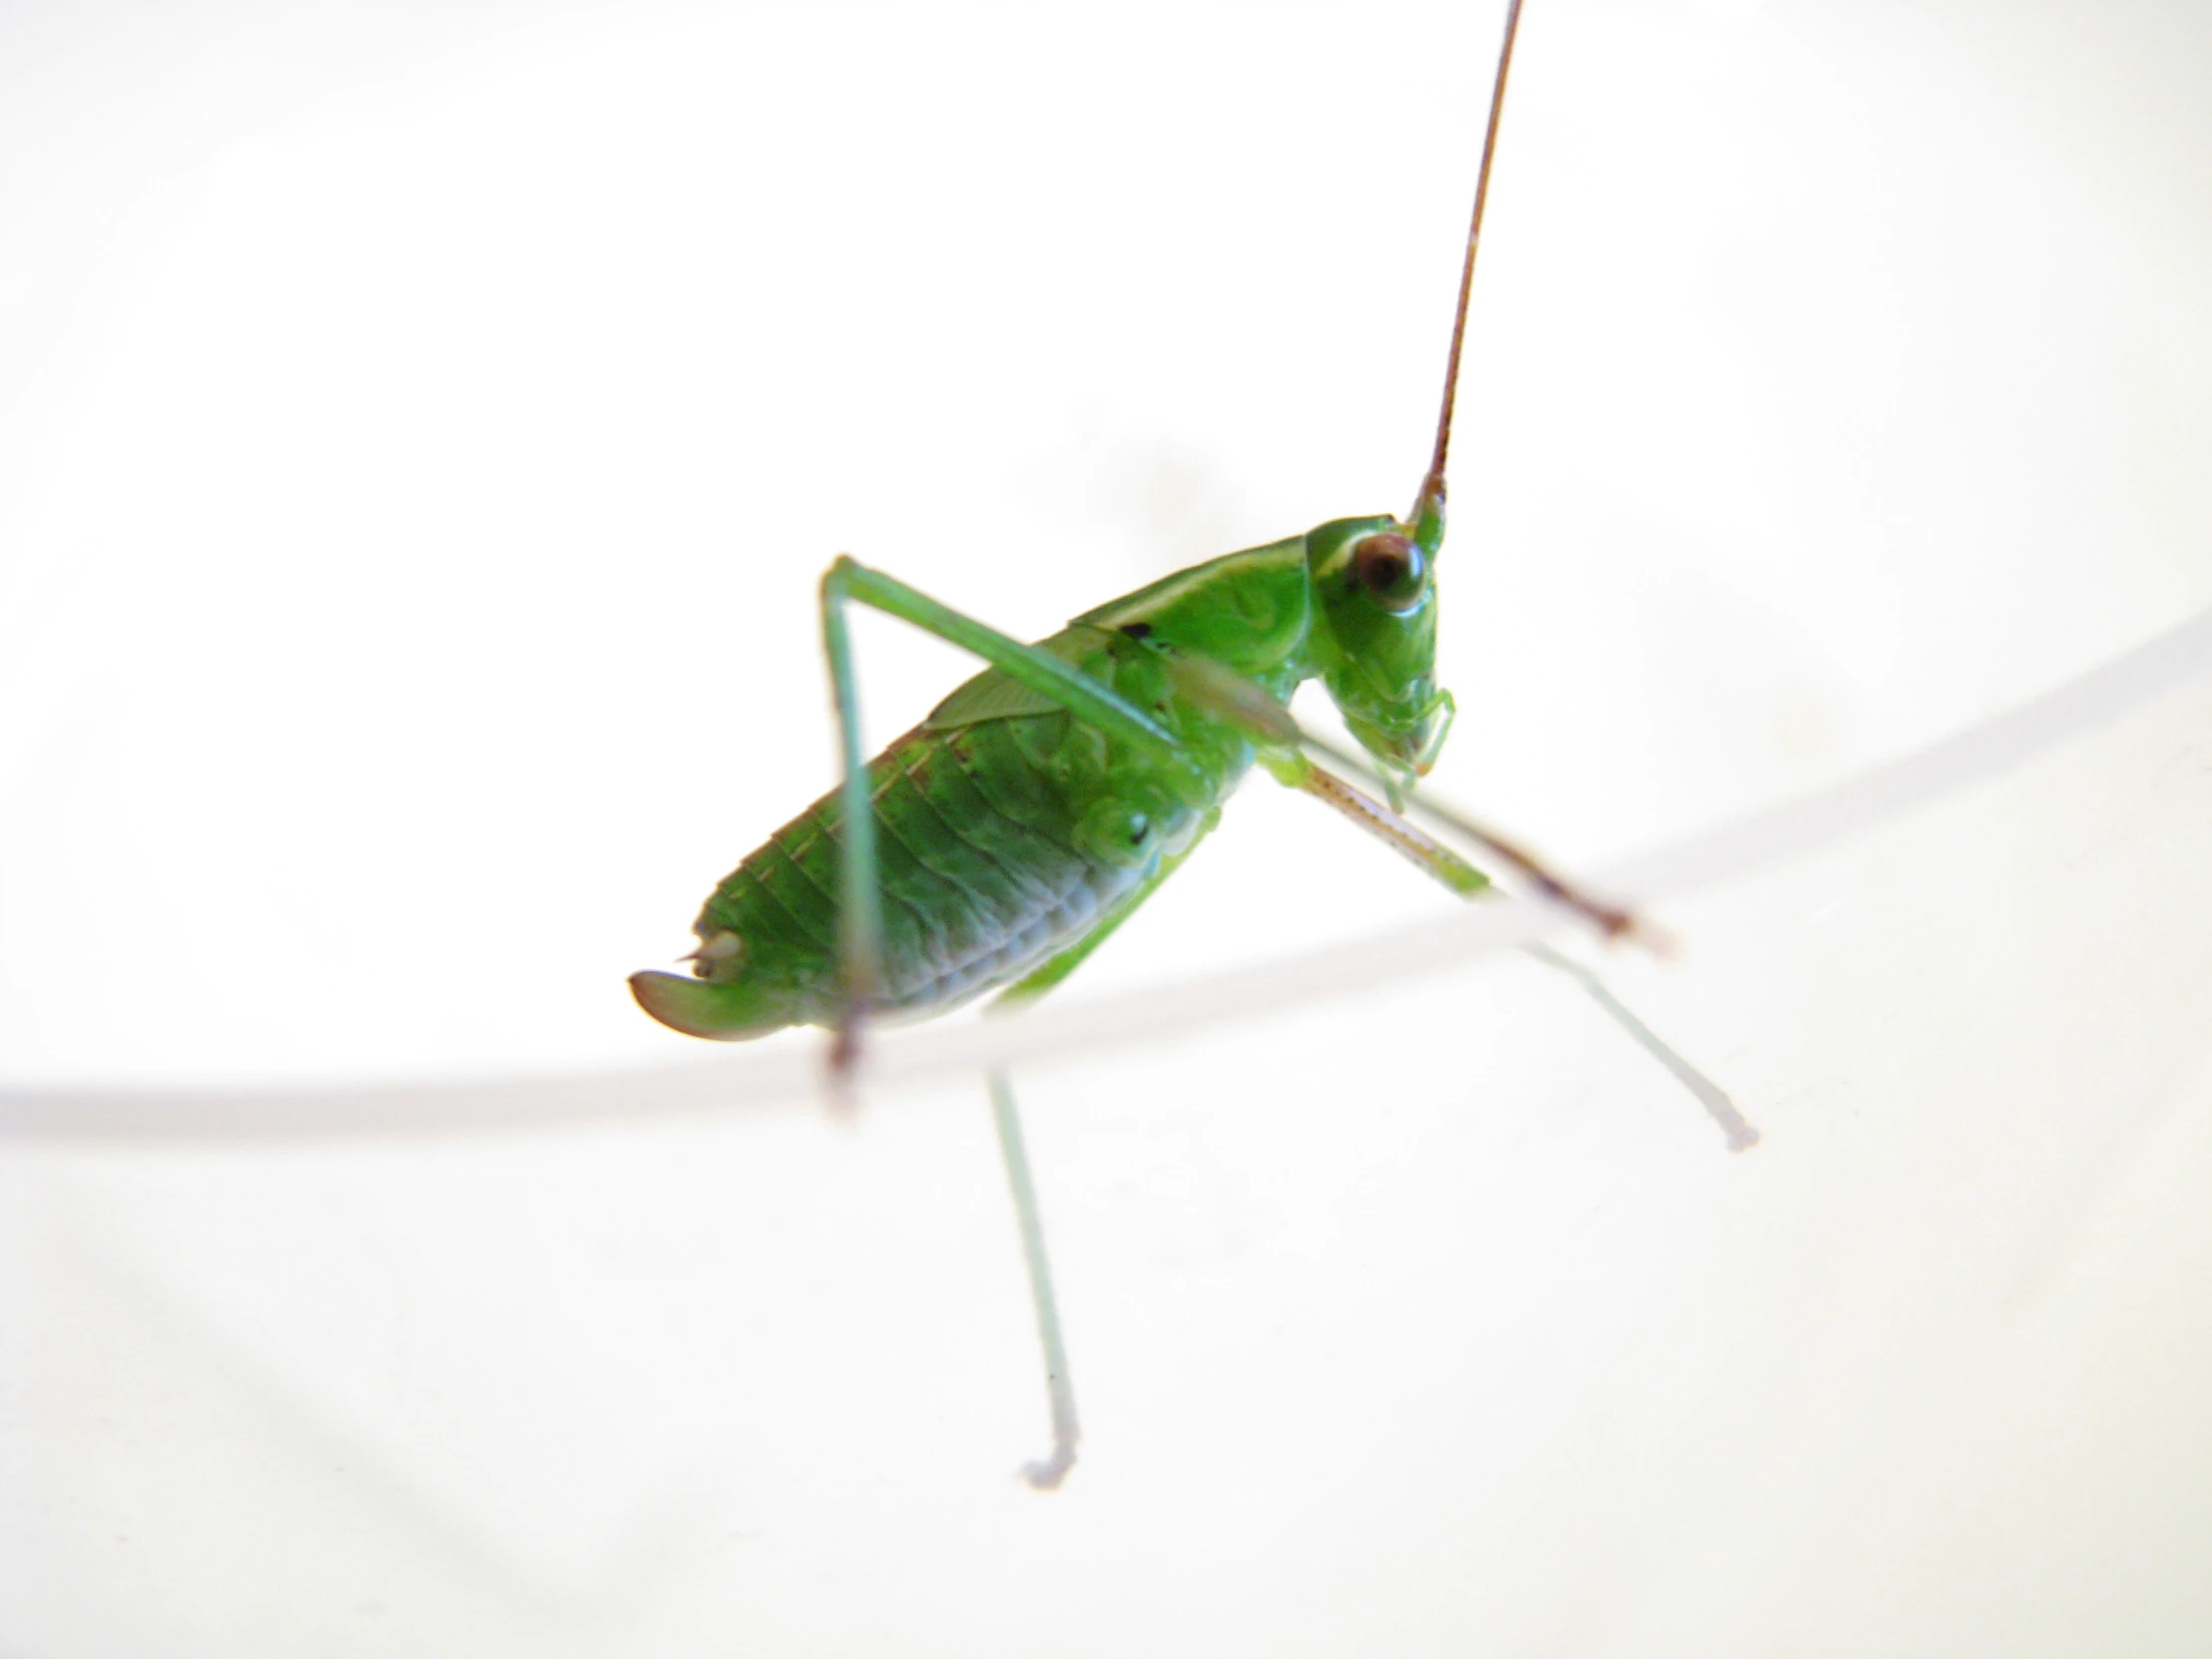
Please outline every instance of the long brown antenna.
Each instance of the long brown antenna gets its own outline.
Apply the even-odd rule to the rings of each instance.
[[[1477,248],[1522,0],[1510,0],[1489,108],[1486,132],[1464,256],[1432,457],[1411,521],[1418,525],[1429,510],[1440,508],[1445,496],[1445,470]]]

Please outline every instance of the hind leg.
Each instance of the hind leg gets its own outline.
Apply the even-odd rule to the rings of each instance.
[[[844,831],[839,852],[838,943],[841,1008],[830,1057],[833,1080],[847,1078],[858,1056],[860,1028],[881,997],[881,899],[860,724],[857,683],[845,615],[847,602],[858,602],[892,615],[966,650],[1110,736],[1175,751],[1177,740],[1143,711],[1063,661],[960,614],[895,579],[839,555],[820,583],[824,639],[839,736],[840,802]]]

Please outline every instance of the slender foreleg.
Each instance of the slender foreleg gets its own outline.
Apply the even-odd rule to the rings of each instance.
[[[1392,847],[1432,877],[1467,898],[1477,897],[1492,888],[1487,876],[1378,801],[1300,755],[1271,758],[1270,767],[1282,781],[1320,800]],[[1728,1095],[1655,1033],[1608,989],[1593,971],[1539,941],[1523,947],[1529,955],[1574,979],[1636,1043],[1671,1073],[1696,1098],[1726,1136],[1731,1150],[1744,1151],[1758,1142],[1760,1132],[1745,1119]]]
[[[1307,755],[1317,755],[1384,790],[1387,795],[1459,835],[1549,899],[1584,916],[1609,938],[1631,938],[1663,953],[1670,942],[1622,906],[1594,894],[1542,863],[1533,853],[1507,837],[1417,793],[1407,783],[1379,776],[1368,761],[1301,726],[1286,708],[1262,688],[1205,658],[1178,655],[1168,657],[1169,670],[1181,691],[1217,716],[1243,727],[1262,748],[1263,759],[1289,783],[1304,788],[1295,770],[1299,766],[1334,782],[1365,806],[1357,809],[1334,797],[1331,804],[1359,820],[1368,808],[1410,830],[1403,818],[1314,764]],[[1291,756],[1290,771],[1267,755]]]
[[[1525,953],[1573,978],[1640,1046],[1671,1073],[1698,1100],[1726,1136],[1730,1151],[1745,1151],[1758,1144],[1761,1132],[1742,1115],[1728,1095],[1655,1033],[1635,1013],[1624,1005],[1592,970],[1539,940],[1523,946]]]

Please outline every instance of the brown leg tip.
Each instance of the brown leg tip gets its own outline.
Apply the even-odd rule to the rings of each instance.
[[[829,1104],[833,1115],[848,1122],[856,1115],[858,1100],[857,1082],[864,1050],[863,1034],[864,1016],[854,1010],[838,1020],[832,1032],[826,1071],[826,1085]]]

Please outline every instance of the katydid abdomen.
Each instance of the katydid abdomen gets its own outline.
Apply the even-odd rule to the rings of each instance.
[[[1181,741],[1182,754],[1166,759],[1102,732],[993,671],[974,677],[867,765],[881,905],[879,1010],[908,1017],[937,1013],[1013,980],[1099,927],[1203,835],[1254,758],[1251,742],[1175,694],[1141,623],[1130,634],[1080,621],[1039,646],[1149,711]],[[635,976],[637,998],[657,1019],[694,1035],[741,1041],[798,1024],[834,1024],[841,1011],[837,907],[843,839],[843,805],[833,791],[774,833],[717,886],[698,917],[694,977],[654,972]]]

